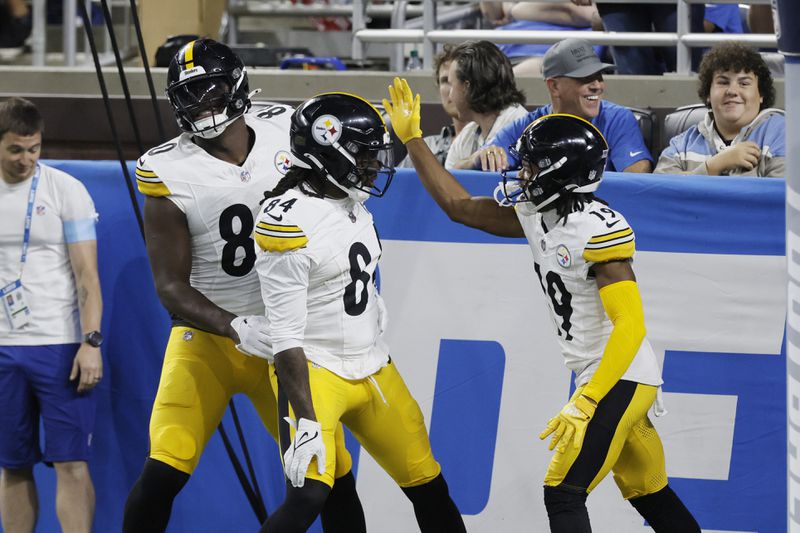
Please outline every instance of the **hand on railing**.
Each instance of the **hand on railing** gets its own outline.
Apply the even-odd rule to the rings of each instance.
[[[413,95],[406,79],[395,77],[392,85],[388,87],[391,103],[385,99],[381,101],[389,117],[394,131],[398,138],[405,144],[413,139],[422,137],[420,107],[420,94]]]

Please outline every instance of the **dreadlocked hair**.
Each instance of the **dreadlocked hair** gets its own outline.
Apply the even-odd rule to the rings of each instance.
[[[305,194],[309,196],[322,197],[322,195],[314,189],[313,185],[309,185],[309,180],[317,175],[312,170],[294,166],[290,168],[285,175],[271,191],[265,191],[262,198],[259,202],[260,206],[268,199],[279,196],[289,190],[299,186],[300,190]]]
[[[568,193],[563,195],[554,202],[553,208],[556,209],[559,221],[563,221],[562,225],[566,225],[567,219],[570,213],[582,210],[585,204],[595,201],[608,205],[608,203],[597,197],[592,193]]]

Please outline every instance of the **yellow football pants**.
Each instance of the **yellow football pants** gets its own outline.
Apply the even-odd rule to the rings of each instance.
[[[249,397],[266,428],[276,441],[278,437],[277,408],[275,397],[269,377],[269,366],[266,360],[248,356],[238,351],[232,339],[189,327],[173,327],[167,346],[159,385],[152,412],[150,424],[150,457],[167,464],[187,474],[192,474],[209,439],[219,424],[233,394],[242,393]],[[337,472],[337,478],[349,471],[352,461],[344,445],[344,436],[340,426],[334,445],[339,461],[347,470]]]
[[[315,412],[322,429],[323,439],[327,450],[333,449],[337,427],[343,422],[380,466],[402,487],[413,487],[427,483],[439,475],[441,468],[433,456],[422,413],[395,366],[392,362],[368,378],[356,380],[347,380],[320,366],[309,363],[309,380]],[[321,481],[332,487],[334,472],[339,472],[338,457],[327,453],[325,473],[319,476],[316,458],[312,459],[306,474],[307,478]],[[278,395],[279,415],[294,417],[285,395],[280,388],[274,366],[270,366],[270,378]],[[282,429],[281,450],[286,450],[294,436],[294,430],[287,426]]]
[[[594,416],[590,422],[581,448],[576,450],[573,446],[567,446],[563,452],[556,451],[551,460],[545,479],[546,486],[566,485],[591,492],[609,472],[613,471],[615,481],[626,500],[658,492],[667,485],[667,478],[663,445],[647,414],[656,397],[657,387],[621,380],[599,404]],[[576,397],[582,392],[582,387],[576,390],[572,398]]]

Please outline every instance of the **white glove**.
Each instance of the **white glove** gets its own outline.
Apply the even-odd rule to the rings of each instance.
[[[302,418],[297,422],[288,417],[283,417],[295,430],[295,437],[284,455],[284,470],[293,487],[303,487],[307,470],[313,457],[316,455],[319,475],[324,474],[326,462],[325,456],[326,452],[321,430],[321,425],[317,422]]]
[[[233,319],[231,325],[238,335],[240,343],[235,346],[237,350],[247,355],[268,359],[272,359],[272,348],[268,332],[268,322],[265,316],[251,315],[249,316],[240,316]]]

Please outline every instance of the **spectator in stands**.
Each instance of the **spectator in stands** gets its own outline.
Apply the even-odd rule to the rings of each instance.
[[[31,21],[29,8],[25,0],[0,0],[0,48],[17,48],[22,46],[30,34],[31,30]]]
[[[552,104],[542,107],[513,122],[498,132],[486,145],[471,156],[468,164],[459,168],[474,168],[492,171],[500,171],[520,163],[507,153],[508,147],[514,145],[528,125],[539,117],[553,113],[563,113],[572,114],[590,121],[602,132],[611,147],[606,168],[615,171],[649,173],[652,168],[652,160],[634,116],[627,108],[601,99],[605,89],[603,74],[614,66],[601,62],[588,42],[580,39],[565,39],[553,46],[544,57],[543,73]]]
[[[676,32],[677,28],[676,4],[625,4],[600,2],[596,4],[606,30],[610,32]],[[672,47],[624,46],[612,46],[611,51],[619,74],[657,75],[676,70],[676,48]],[[700,4],[690,5],[690,32],[702,34],[704,6]],[[700,58],[700,49],[694,49],[692,53],[694,66],[698,63]],[[571,0],[575,4],[581,6],[591,5],[592,0]]]
[[[743,33],[742,19],[739,6],[735,4],[731,5],[715,4],[706,4],[704,16],[704,31],[707,33],[734,33],[738,34]]]
[[[451,119],[451,123],[443,127],[439,134],[425,136],[423,140],[429,147],[441,164],[444,165],[446,160],[448,151],[454,138],[458,135],[467,123],[458,118],[458,113],[450,97],[451,85],[449,79],[449,71],[454,47],[446,44],[442,51],[434,57],[434,64],[435,82],[439,90],[440,101],[444,110]],[[399,168],[413,168],[413,164],[407,155],[397,167]]]
[[[775,33],[775,26],[773,16],[773,9],[771,5],[750,5],[749,7],[747,20],[749,29],[751,33],[759,33],[770,34]]]
[[[736,42],[726,42],[717,45],[705,56],[700,66],[698,94],[710,109],[701,123],[674,137],[659,159],[655,172],[677,174],[742,175],[768,177],[785,175],[785,121],[783,111],[772,108],[775,98],[772,76],[768,67],[757,51]]]
[[[485,19],[498,30],[551,31],[588,31],[593,29],[603,31],[602,21],[594,5],[579,6],[568,3],[524,2],[505,2],[485,1],[480,4]],[[514,68],[515,75],[537,75],[541,73],[542,58],[551,45],[547,44],[502,44],[498,46],[509,58]],[[600,47],[596,47],[596,51],[600,54]]]
[[[468,122],[453,141],[449,149],[445,164],[445,168],[472,168],[472,163],[468,158],[488,140],[513,121],[527,115],[524,93],[517,88],[511,64],[507,57],[490,41],[468,41],[453,49],[448,78],[451,86],[450,97],[456,109],[460,120]]]
[[[32,532],[37,522],[38,503],[32,466],[43,461],[54,466],[56,474],[56,512],[63,532],[91,532],[95,506],[95,493],[87,463],[91,455],[96,406],[94,390],[103,377],[100,327],[103,303],[98,276],[95,222],[97,217],[93,202],[83,184],[68,174],[39,163],[44,120],[33,102],[13,97],[0,105],[0,211],[3,221],[0,225],[0,292],[6,312],[0,321],[0,518],[5,532]],[[40,420],[44,428],[44,452],[40,450],[39,434]]]

